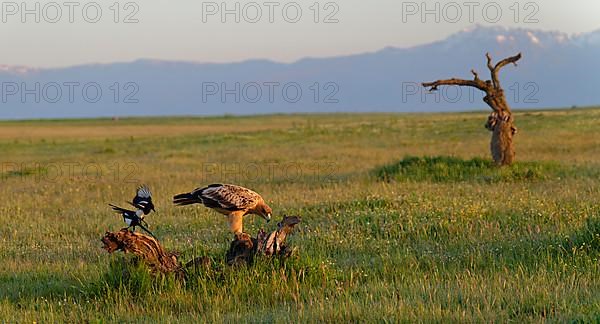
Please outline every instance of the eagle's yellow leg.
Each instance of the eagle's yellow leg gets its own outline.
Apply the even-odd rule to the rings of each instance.
[[[235,234],[239,234],[243,232],[243,213],[235,212],[234,213],[230,213],[228,216],[228,221],[230,228],[231,231]]]

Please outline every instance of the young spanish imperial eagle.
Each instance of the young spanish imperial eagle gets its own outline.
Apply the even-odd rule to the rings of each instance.
[[[269,222],[271,218],[272,209],[267,205],[262,197],[257,193],[249,189],[240,186],[229,184],[212,184],[206,187],[196,189],[188,193],[184,193],[174,196],[173,203],[179,206],[194,204],[203,204],[207,207],[213,209],[222,214],[228,217],[230,229],[235,235],[243,232],[243,216],[250,214],[259,215]]]

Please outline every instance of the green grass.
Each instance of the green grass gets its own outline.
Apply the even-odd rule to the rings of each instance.
[[[536,181],[553,178],[558,179],[563,179],[567,177],[585,177],[596,178],[600,175],[596,169],[580,167],[566,167],[554,162],[517,162],[508,167],[499,168],[488,158],[474,158],[466,160],[460,158],[444,156],[428,157],[419,157],[409,156],[398,162],[380,167],[375,170],[375,175],[380,179],[386,181],[396,180],[401,181],[463,182],[467,181],[482,182],[501,182]]]
[[[600,320],[600,163],[600,132],[596,131],[600,109],[517,112],[517,164],[509,168],[496,169],[489,161],[489,133],[483,127],[486,113],[426,114],[360,114],[193,118],[1,122],[0,199],[0,322],[231,322],[347,321],[366,322],[428,321],[461,322],[564,322]],[[227,267],[224,256],[232,238],[223,217],[202,207],[175,208],[171,204],[171,195],[214,182],[234,182],[261,192],[275,211],[275,219],[291,213],[304,217],[288,242],[299,249],[298,255],[286,261],[258,259],[253,267]],[[152,188],[158,213],[147,217],[153,231],[168,249],[178,251],[185,262],[201,255],[212,259],[211,267],[196,269],[183,283],[170,276],[153,277],[123,254],[108,255],[100,246],[104,231],[121,229],[123,221],[109,210],[107,203],[124,204],[138,183],[147,183]],[[251,216],[245,220],[245,230],[254,234],[261,227],[271,230],[274,226]]]

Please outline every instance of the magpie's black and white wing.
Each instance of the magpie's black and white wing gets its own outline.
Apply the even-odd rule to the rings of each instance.
[[[140,211],[137,212],[113,205],[114,204],[109,204],[110,207],[112,207],[113,211],[121,215],[123,219],[127,226],[132,227],[139,226],[150,235],[155,238],[154,234],[147,228],[147,224],[138,214]],[[146,226],[143,225],[146,224]]]
[[[140,186],[136,189],[136,195],[133,200],[133,205],[138,208],[142,209],[142,206],[146,205],[150,202],[152,201],[152,194],[148,186],[144,185]]]
[[[148,214],[152,210],[154,210],[154,206],[152,200],[152,193],[147,185],[143,185],[138,187],[136,191],[136,195],[132,201],[132,205],[137,208],[144,211],[144,214]]]

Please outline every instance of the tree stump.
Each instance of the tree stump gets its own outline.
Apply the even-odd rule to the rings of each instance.
[[[493,111],[489,116],[485,127],[492,132],[490,147],[493,160],[498,166],[510,165],[514,162],[515,154],[513,138],[518,129],[514,126],[514,119],[498,77],[499,71],[505,66],[509,64],[514,64],[522,58],[521,52],[515,56],[507,58],[493,65],[491,55],[486,53],[487,65],[491,75],[491,80],[481,80],[475,70],[470,71],[474,76],[474,80],[466,80],[454,78],[423,83],[422,86],[430,88],[430,91],[437,91],[439,86],[446,85],[451,85],[473,87],[479,89],[487,94],[482,100],[491,107]]]
[[[284,216],[284,219],[278,223],[278,229],[268,234],[262,228],[258,233],[256,238],[253,238],[247,233],[236,234],[226,255],[228,265],[248,264],[252,264],[255,255],[276,256],[289,257],[295,250],[289,247],[285,244],[287,237],[293,230],[295,226],[301,222],[301,217],[295,216]]]
[[[236,234],[234,240],[231,242],[230,247],[226,254],[226,260],[228,265],[252,264],[254,256],[256,252],[255,246],[256,247],[258,243],[256,239],[252,238],[248,233],[239,233],[241,234]]]

